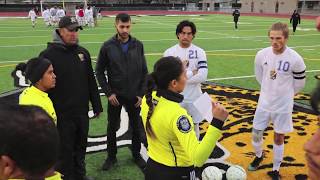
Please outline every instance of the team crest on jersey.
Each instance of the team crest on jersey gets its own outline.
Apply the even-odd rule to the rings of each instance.
[[[77,22],[75,18],[73,17],[71,17],[71,21],[72,23],[76,23]]]
[[[187,117],[183,115],[181,116],[180,116],[177,122],[177,126],[179,130],[183,133],[187,133],[191,131],[191,125]]]
[[[84,61],[84,54],[80,53],[79,52],[78,56],[80,60],[80,61]]]
[[[271,70],[270,73],[270,79],[275,80],[277,76],[277,72],[275,70]]]

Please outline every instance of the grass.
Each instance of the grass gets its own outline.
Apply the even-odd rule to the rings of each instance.
[[[209,72],[208,79],[212,79],[245,76],[249,76],[254,74],[253,70],[254,57],[258,49],[269,46],[267,35],[268,29],[272,23],[280,21],[288,23],[288,19],[265,17],[261,17],[243,16],[240,18],[239,31],[233,30],[232,16],[220,15],[209,15],[207,16],[172,16],[168,17],[162,16],[133,17],[132,35],[136,37],[143,42],[149,69],[150,72],[155,61],[160,58],[163,52],[168,48],[177,43],[175,32],[176,25],[180,20],[188,19],[194,22],[197,26],[198,32],[194,40],[194,44],[198,45],[206,51],[209,65]],[[29,20],[25,19],[0,19],[0,93],[14,89],[13,84],[13,80],[10,75],[11,72],[17,63],[38,55],[41,51],[46,48],[46,43],[50,41],[53,28],[46,28],[40,18],[36,27],[33,29]],[[313,77],[320,68],[320,50],[319,39],[320,33],[316,32],[314,26],[314,22],[310,20],[302,20],[302,23],[294,36],[290,36],[288,46],[294,47],[299,54],[303,56],[308,70],[315,70],[315,72],[308,72],[306,86],[303,91],[305,93],[310,93],[315,86],[316,81]],[[107,172],[102,172],[100,168],[107,153],[103,152],[87,155],[87,168],[88,174],[96,177],[100,180],[109,179],[140,179],[144,178],[140,170],[132,163],[129,148],[120,148],[118,154],[118,165],[114,168]],[[96,59],[99,50],[102,43],[114,35],[115,31],[113,23],[114,19],[106,17],[99,21],[99,26],[93,29],[86,28],[80,32],[80,44],[89,50],[93,59]],[[254,77],[249,78],[217,80],[215,82],[251,89],[260,89]],[[103,113],[99,119],[90,121],[90,135],[101,135],[106,134],[106,114]],[[102,97],[103,102],[106,112],[106,98]]]

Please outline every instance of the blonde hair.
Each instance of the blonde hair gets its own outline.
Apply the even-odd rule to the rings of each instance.
[[[282,33],[286,40],[287,38],[288,40],[289,35],[289,31],[288,26],[287,24],[279,22],[275,23],[270,27],[270,28],[268,32],[268,36],[269,36],[271,31],[282,31]]]

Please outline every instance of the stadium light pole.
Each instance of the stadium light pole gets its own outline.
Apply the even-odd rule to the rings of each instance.
[[[40,4],[41,16],[43,13],[43,0],[40,0]]]
[[[65,2],[66,1],[62,0],[62,4],[64,11],[65,9]]]
[[[87,8],[87,0],[84,0],[84,9]]]

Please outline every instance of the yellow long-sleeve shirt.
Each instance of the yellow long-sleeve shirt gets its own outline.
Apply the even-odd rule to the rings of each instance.
[[[61,174],[59,172],[55,172],[55,174],[53,176],[47,177],[46,176],[45,180],[62,180]],[[23,179],[8,179],[11,180],[25,180]]]
[[[19,100],[19,104],[22,105],[35,105],[40,107],[44,109],[53,119],[56,125],[57,121],[57,117],[54,109],[53,104],[47,93],[40,90],[33,86],[30,87],[26,88],[20,95]]]
[[[184,97],[179,94],[168,91],[163,91],[157,94],[153,91],[153,101],[155,105],[154,111],[151,117],[150,122],[153,131],[156,137],[154,139],[147,133],[148,149],[148,154],[150,158],[157,162],[170,167],[187,167],[192,166],[201,167],[209,157],[217,141],[221,135],[221,131],[217,128],[211,125],[209,127],[204,137],[201,142],[198,141],[194,130],[192,118],[188,115],[186,110],[180,106],[179,101],[180,103]],[[142,107],[141,111],[144,127],[146,127],[146,120],[149,108],[146,102],[145,96],[142,101]]]

